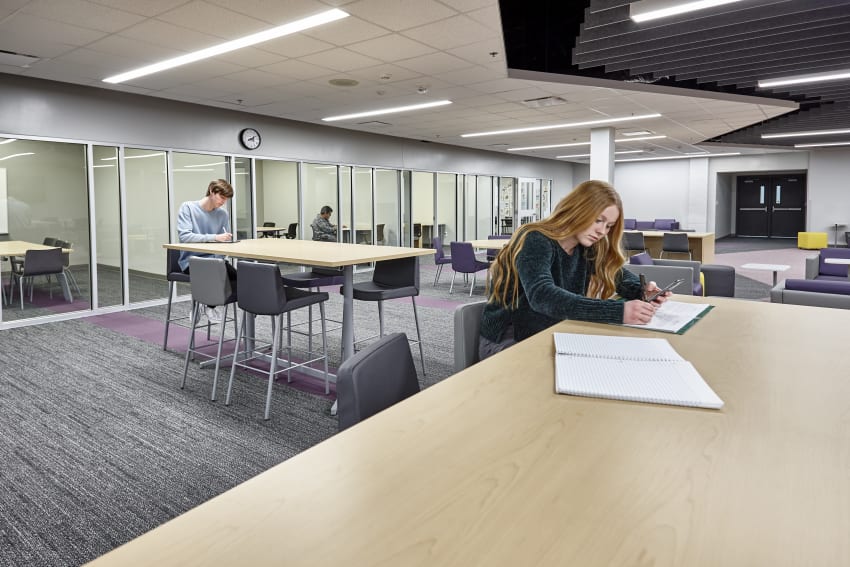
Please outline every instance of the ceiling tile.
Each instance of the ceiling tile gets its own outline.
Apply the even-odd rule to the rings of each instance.
[[[501,20],[499,11],[497,6],[492,6],[471,12],[467,14],[472,19],[498,34],[501,38]]]
[[[344,48],[336,48],[299,58],[304,62],[321,66],[337,71],[343,72],[356,69],[375,66],[381,62],[375,59],[354,52]]]
[[[503,44],[500,38],[494,37],[487,40],[445,50],[449,53],[475,64],[484,65],[500,71],[505,75],[505,61]]]
[[[162,14],[156,18],[187,29],[208,33],[212,30],[222,37],[228,39],[234,39],[246,35],[262,31],[270,27],[268,23],[259,19],[252,17],[199,0],[194,0]]]
[[[63,0],[59,2],[52,0],[33,0],[22,9],[23,13],[85,28],[106,32],[113,33],[142,21],[143,16],[129,12],[115,9],[82,0]]]
[[[334,48],[331,44],[303,34],[294,34],[265,42],[257,45],[257,48],[272,53],[291,58],[296,58],[327,50]]]
[[[468,12],[493,5],[492,0],[441,0],[442,3],[460,12]]]
[[[121,10],[145,16],[152,17],[168,11],[186,3],[186,0],[146,0],[142,1],[136,0],[88,0],[94,4]]]
[[[268,87],[281,84],[282,80],[279,75],[255,69],[248,69],[221,76],[221,80],[227,82],[233,82],[240,85],[240,90],[248,90]]]
[[[13,37],[30,37],[34,44],[42,38],[49,38],[50,42],[57,44],[66,44],[70,46],[82,46],[106,36],[104,32],[94,30],[39,17],[21,12],[18,12],[0,22],[0,33],[5,51],[18,51],[18,49],[6,47],[10,40],[7,36],[7,33]],[[39,54],[30,52],[29,54],[37,55]]]
[[[424,55],[435,52],[434,48],[397,34],[391,34],[363,42],[352,44],[347,48],[382,61],[391,60],[407,59]]]
[[[223,39],[221,37],[182,27],[169,22],[153,19],[148,19],[143,22],[121,31],[118,35],[119,37],[130,38],[148,44],[153,44],[163,48],[167,47],[177,51],[172,53],[169,57],[181,55],[185,52],[194,51],[222,43]],[[159,59],[149,58],[143,52],[142,57],[152,62]]]
[[[457,12],[433,0],[396,0],[389,2],[377,2],[373,0],[362,0],[346,5],[346,11],[363,19],[393,31],[399,31],[423,25],[432,22],[454,16]]]
[[[270,65],[262,66],[257,69],[276,74],[287,79],[294,80],[305,80],[314,78],[331,73],[332,70],[298,60],[291,59]]]
[[[404,31],[404,35],[430,46],[442,49],[448,49],[487,40],[493,38],[496,32],[488,28],[466,16],[461,15]]]
[[[446,53],[440,52],[435,53],[409,59],[395,61],[397,65],[413,70],[425,75],[434,75],[464,68],[470,67],[469,63],[463,60]]]
[[[205,0],[209,3],[256,19],[260,19],[273,26],[281,25],[291,21],[314,15],[330,9],[330,7],[316,0],[288,0],[284,1],[276,0],[240,0],[236,2],[232,0]]]
[[[459,70],[435,75],[435,77],[443,81],[459,85],[465,85],[472,84],[500,79],[505,77],[505,73],[479,66],[475,66]]]
[[[304,34],[311,36],[336,46],[347,46],[351,44],[364,41],[387,34],[389,30],[365,21],[356,17],[351,16],[304,32]]]

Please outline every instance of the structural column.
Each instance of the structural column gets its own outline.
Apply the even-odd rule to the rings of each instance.
[[[590,179],[606,181],[612,184],[614,184],[615,128],[599,128],[591,130],[591,136]]]

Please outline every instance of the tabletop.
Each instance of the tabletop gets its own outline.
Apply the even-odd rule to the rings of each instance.
[[[511,241],[506,238],[504,239],[486,239],[470,240],[466,242],[472,244],[473,248],[500,249],[507,245]]]
[[[709,302],[716,307],[682,336],[611,325],[565,321],[449,378],[302,453],[100,558],[93,565],[269,565],[308,566],[344,564],[404,566],[629,565],[677,566],[760,565],[850,565],[850,381],[840,369],[850,368],[850,351],[846,347],[846,311],[728,299],[681,296],[682,301]],[[567,396],[555,394],[553,331],[666,338],[726,403],[720,411]]]
[[[791,268],[789,265],[781,264],[750,263],[749,263],[741,264],[741,268],[750,269],[762,270],[775,271],[785,271]]]
[[[24,241],[11,241],[0,241],[0,256],[25,256],[27,250],[42,250],[56,248],[56,246],[49,246],[37,243],[33,243]],[[73,252],[73,249],[63,248],[63,253],[69,253]]]
[[[222,255],[233,257],[304,264],[329,267],[336,267],[352,265],[368,262],[434,254],[434,250],[402,247],[313,241],[293,239],[265,239],[248,239],[230,243],[178,243],[164,244],[165,248]]]

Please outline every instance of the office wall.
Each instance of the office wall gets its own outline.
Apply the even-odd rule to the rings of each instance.
[[[829,241],[833,241],[834,223],[849,225],[839,229],[838,243],[844,244],[843,231],[850,231],[850,150],[819,150],[811,152],[809,160],[809,173],[808,177],[809,199],[808,211],[809,215],[808,229],[814,231],[823,231],[828,233]]]
[[[734,202],[734,192],[735,174],[717,173],[714,204],[715,208],[715,226],[714,230],[716,238],[720,238],[734,233],[735,227]]]
[[[614,184],[622,197],[625,217],[647,220],[658,218],[675,218],[680,220],[685,228],[695,228],[688,224],[690,168],[689,160],[671,160],[673,161],[618,163],[615,168]]]
[[[43,137],[95,142],[104,145],[121,144],[293,160],[366,165],[392,168],[552,179],[556,191],[567,191],[572,185],[572,167],[569,163],[471,149],[346,130],[342,128],[310,124],[108,90],[10,75],[0,75],[0,134]],[[262,133],[263,144],[260,149],[250,154],[238,144],[238,132],[247,125],[256,128]]]

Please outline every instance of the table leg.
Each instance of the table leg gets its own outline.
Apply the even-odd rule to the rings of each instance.
[[[354,354],[353,312],[353,281],[354,265],[348,265],[343,267],[344,284],[343,285],[343,306],[342,329],[342,361],[344,361]],[[337,402],[335,401],[331,409],[331,415],[336,415],[337,411]]]
[[[773,272],[773,282],[774,288],[777,284],[778,273],[775,269]]]

